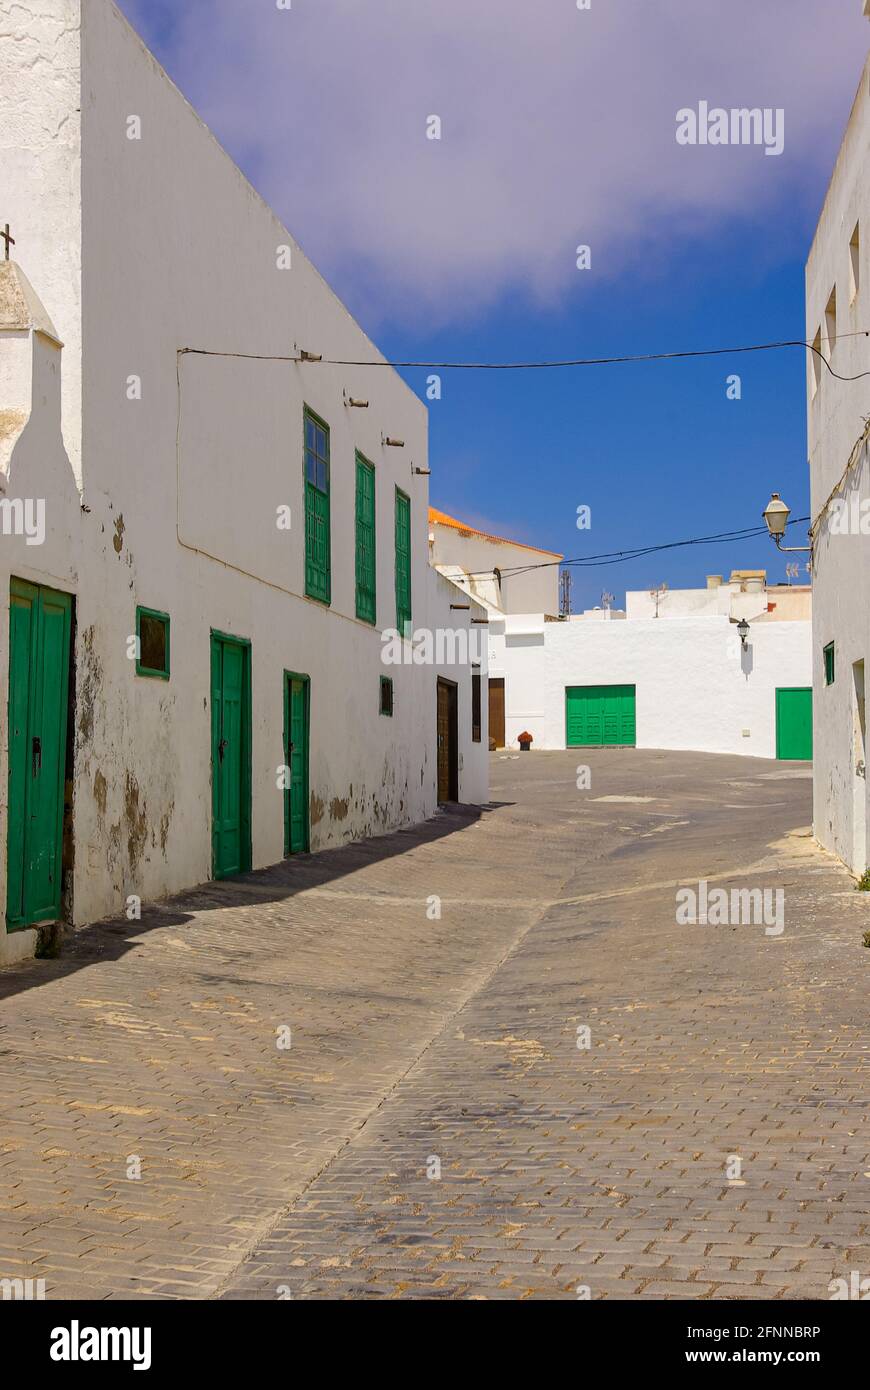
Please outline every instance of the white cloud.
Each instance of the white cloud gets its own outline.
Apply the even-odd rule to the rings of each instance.
[[[814,213],[857,83],[869,33],[858,0],[596,0],[582,12],[573,0],[294,0],[288,12],[269,0],[188,0],[170,11],[174,34],[163,56],[178,83],[318,264],[372,318],[454,320],[510,293],[548,300],[577,283],[574,252],[579,242],[592,245],[595,273],[613,275],[727,219],[756,222],[794,254],[803,254],[802,225]],[[785,152],[776,160],[757,148],[682,148],[675,141],[676,111],[704,99],[714,105],[784,108]],[[146,33],[160,0],[121,0],[128,14]],[[444,121],[441,142],[426,140],[426,118],[435,113]]]

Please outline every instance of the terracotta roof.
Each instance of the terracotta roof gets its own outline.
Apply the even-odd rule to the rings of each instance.
[[[507,544],[532,551],[536,553],[548,555],[560,560],[564,558],[562,554],[531,545],[508,538],[494,535],[482,531],[459,520],[435,508],[430,506],[429,511],[429,524],[435,523],[453,528],[464,534],[477,536],[492,542]]]

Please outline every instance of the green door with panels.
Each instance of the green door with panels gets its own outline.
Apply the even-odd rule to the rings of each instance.
[[[290,786],[285,788],[285,856],[305,852],[309,849],[309,737],[310,683],[307,677],[285,673],[284,712],[285,747],[285,765],[290,771]]]
[[[61,915],[63,814],[69,696],[72,596],[13,579],[10,590],[9,698],[9,805],[7,855],[7,929],[11,931],[58,919]]]
[[[251,650],[248,641],[212,632],[211,670],[212,708],[213,873],[216,880],[248,871],[251,866]]]
[[[572,687],[566,688],[566,746],[636,746],[636,687],[632,685],[601,686]]]
[[[776,693],[776,757],[781,760],[811,760],[813,755],[812,706],[812,689],[808,687],[795,688],[777,688]]]

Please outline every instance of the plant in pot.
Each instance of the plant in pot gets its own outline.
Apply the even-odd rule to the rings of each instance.
[[[519,734],[518,739],[521,751],[530,751],[530,748],[533,741],[533,735],[527,731]]]

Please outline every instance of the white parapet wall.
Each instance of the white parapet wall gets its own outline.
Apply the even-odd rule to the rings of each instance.
[[[776,757],[776,689],[811,686],[811,623],[759,621],[751,626],[745,651],[733,623],[723,616],[603,623],[545,621],[542,614],[513,617],[491,627],[489,675],[505,680],[507,744],[515,745],[519,733],[527,731],[534,735],[533,750],[566,748],[566,688],[580,686],[635,685],[637,747],[704,751],[772,758]]]

